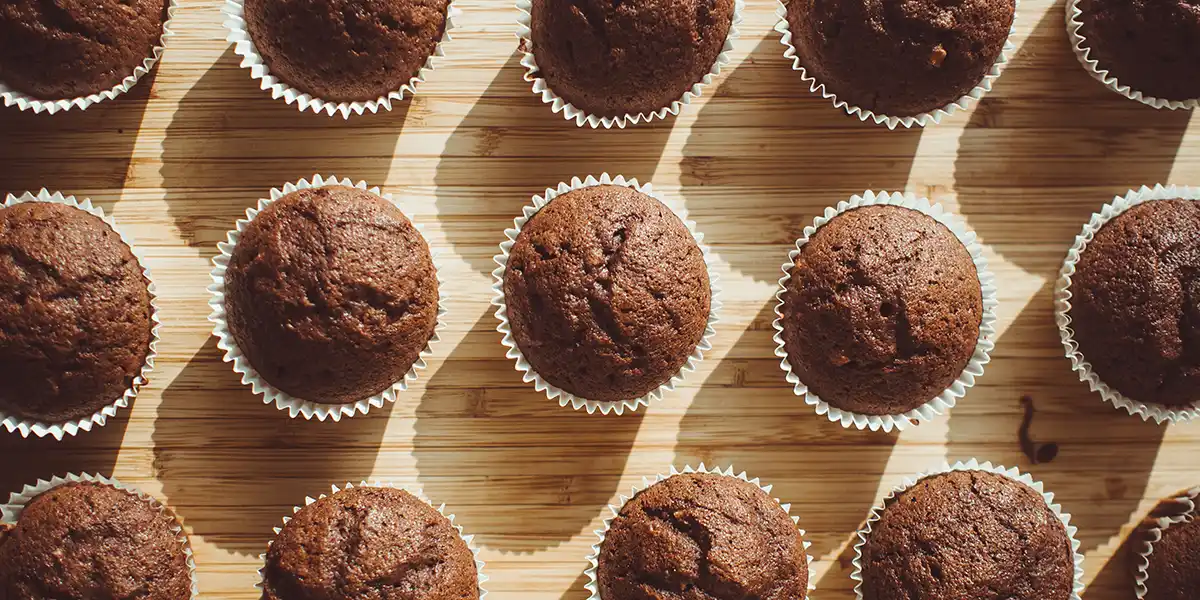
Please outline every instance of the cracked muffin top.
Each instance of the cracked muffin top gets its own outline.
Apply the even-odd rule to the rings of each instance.
[[[1000,474],[976,470],[947,472],[923,478],[887,505],[862,548],[862,591],[864,600],[1066,600],[1071,597],[1074,578],[1073,550],[1064,525],[1047,505],[1042,495],[1023,483]]]
[[[670,105],[709,73],[723,47],[732,24],[735,0],[627,0],[616,2],[609,0],[533,0],[530,14],[533,49],[540,74],[555,93],[585,112],[602,117],[649,113]]]
[[[449,0],[244,0],[244,14],[248,33],[271,73],[290,86],[327,101],[348,102],[373,100],[399,90],[415,76],[433,53],[445,31]]]
[[[297,512],[278,534],[268,550],[263,575],[263,600],[475,600],[479,598],[477,569],[472,552],[448,519],[426,503],[403,490],[377,487],[356,487],[320,499]]]
[[[1082,0],[1080,4],[1082,26],[1080,33],[1086,40],[1083,46],[1090,49],[1089,58],[1097,60],[1099,69],[1106,70],[1122,84],[1154,97],[1179,101],[1200,98],[1200,0]]]
[[[788,513],[761,488],[738,478],[706,473],[674,475],[641,491],[622,507],[601,543],[597,575],[601,597],[605,600],[656,600],[668,598],[687,600],[798,600],[806,597],[809,575],[804,539]]]
[[[1200,546],[1200,522],[1194,512],[1188,516],[1188,520],[1171,525],[1162,531],[1162,538],[1153,544],[1153,551],[1148,558],[1145,600],[1194,600],[1196,591],[1200,589],[1200,554],[1197,550]]]
[[[825,89],[849,104],[890,116],[912,116],[936,110],[958,100],[979,84],[1001,54],[1015,16],[1014,0],[882,0],[787,0],[787,17],[794,47],[809,75],[824,85]]]
[[[1133,207],[1101,226],[1079,257],[1070,287],[1072,328],[1081,353],[1101,380],[1132,400],[1174,407],[1200,402],[1200,201],[1174,199],[1151,201]]]
[[[293,192],[271,203],[248,224],[232,253],[225,278],[227,320],[230,332],[252,366],[266,382],[295,397],[322,403],[351,403],[383,392],[405,376],[433,335],[437,320],[439,286],[427,242],[398,207],[376,195],[356,188],[331,186]]]
[[[817,396],[834,407],[869,416],[903,414],[932,400],[955,381],[972,358],[979,336],[983,310],[981,285],[970,253],[951,231],[928,215],[900,206],[876,205],[862,207],[837,215],[816,231],[797,255],[783,294],[782,336],[789,363],[800,380]]]
[[[100,483],[83,482],[59,485],[33,498],[23,509],[17,523],[0,535],[0,597],[10,600],[40,600],[51,598],[66,600],[118,600],[134,598],[145,600],[185,600],[191,596],[191,577],[183,544],[172,529],[178,526],[174,519],[138,496]]]
[[[683,222],[663,203],[626,186],[599,185],[568,192],[550,201],[525,224],[510,251],[503,282],[508,317],[515,343],[536,372],[547,382],[581,398],[599,401],[616,401],[639,398],[668,382],[684,365],[704,334],[710,309],[711,287],[702,252]]]
[[[143,269],[119,234],[100,218],[72,206],[46,202],[27,202],[0,209],[0,381],[0,410],[45,423],[60,423],[89,416],[121,398],[139,375],[149,353],[153,327],[151,298]]]
[[[168,5],[165,0],[7,0],[0,3],[0,82],[16,90],[37,98],[50,100],[80,97],[112,89],[135,71],[160,43]]]

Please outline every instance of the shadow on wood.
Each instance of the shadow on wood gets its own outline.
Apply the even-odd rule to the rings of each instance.
[[[108,418],[107,425],[72,437],[66,437],[61,443],[51,437],[26,439],[17,434],[12,434],[0,429],[0,443],[0,500],[6,501],[10,492],[19,491],[23,485],[35,483],[39,479],[48,479],[52,476],[70,473],[88,473],[112,476],[130,420],[131,408],[136,405],[136,399],[130,408],[121,409],[115,418]]]
[[[584,587],[591,579],[586,575],[581,573],[559,599],[561,600],[587,600],[590,596],[590,592]]]

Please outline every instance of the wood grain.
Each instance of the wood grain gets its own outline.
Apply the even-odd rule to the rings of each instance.
[[[88,470],[113,475],[165,499],[190,529],[206,598],[253,599],[258,556],[286,509],[336,483],[379,477],[422,487],[479,537],[495,600],[583,600],[583,561],[608,503],[645,475],[697,461],[736,466],[773,484],[812,535],[818,600],[851,599],[849,540],[871,506],[905,475],[950,460],[978,457],[1024,468],[1045,482],[1075,517],[1087,556],[1087,600],[1132,599],[1121,543],[1157,499],[1199,482],[1200,429],[1195,426],[1156,427],[1116,412],[1078,382],[1063,357],[1051,315],[1051,282],[1069,244],[1088,216],[1114,195],[1143,184],[1195,182],[1200,173],[1200,139],[1187,112],[1156,111],[1109,93],[1083,73],[1067,47],[1061,2],[1024,0],[1019,8],[1016,59],[979,107],[923,131],[892,131],[853,120],[807,92],[782,56],[769,0],[750,0],[732,67],[678,118],[622,131],[581,130],[559,118],[530,93],[515,54],[514,9],[501,0],[463,0],[462,31],[420,95],[391,113],[343,121],[299,112],[257,89],[224,41],[218,0],[189,2],[179,13],[177,36],[153,78],[119,101],[51,117],[0,109],[0,193],[45,187],[92,198],[110,210],[145,252],[160,289],[164,339],[152,383],[125,414],[100,431],[62,442],[0,438],[0,491],[56,473]],[[295,422],[253,396],[220,359],[206,322],[209,261],[227,228],[270,188],[317,172],[366,180],[395,194],[440,252],[451,298],[448,333],[418,384],[396,405],[342,423]],[[789,244],[822,208],[868,188],[907,190],[930,196],[959,212],[982,237],[1000,282],[1001,336],[986,375],[949,417],[897,436],[847,431],[816,416],[793,396],[771,352],[772,294]],[[490,269],[502,232],[533,194],[572,176],[605,171],[647,179],[695,218],[719,257],[725,304],[713,354],[678,392],[641,414],[609,419],[561,409],[523,384],[502,351],[489,305]],[[1030,465],[1016,441],[1023,394],[1036,404],[1033,437],[1061,447],[1053,463]]]

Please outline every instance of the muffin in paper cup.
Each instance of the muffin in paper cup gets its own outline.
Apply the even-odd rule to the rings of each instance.
[[[1200,401],[1190,406],[1173,407],[1157,404],[1144,403],[1129,398],[1102,381],[1079,348],[1072,325],[1072,319],[1070,315],[1072,294],[1071,289],[1072,278],[1081,255],[1096,233],[1109,221],[1133,207],[1149,201],[1177,198],[1191,200],[1200,200],[1200,188],[1156,184],[1153,188],[1144,186],[1137,190],[1130,190],[1123,196],[1115,197],[1087,222],[1069,250],[1059,273],[1054,292],[1055,318],[1066,355],[1080,380],[1087,383],[1091,390],[1099,393],[1105,402],[1148,421],[1152,419],[1159,424],[1167,422],[1184,422],[1200,418]]]
[[[803,231],[782,267],[783,273],[776,294],[775,319],[772,324],[776,332],[773,338],[776,343],[775,354],[788,382],[793,384],[795,395],[803,397],[806,404],[813,407],[818,415],[826,415],[830,421],[841,423],[842,427],[885,431],[904,430],[911,425],[929,421],[953,407],[982,374],[994,347],[996,308],[999,302],[994,274],[989,270],[986,258],[974,232],[968,230],[961,220],[945,210],[940,204],[930,204],[929,200],[909,194],[868,191],[828,208]],[[805,384],[793,370],[785,347],[783,322],[784,298],[794,265],[794,260],[818,229],[840,214],[862,207],[873,205],[891,205],[918,211],[932,218],[947,228],[960,241],[970,254],[980,282],[983,311],[976,345],[971,359],[953,384],[923,405],[905,413],[892,415],[868,415],[837,408],[824,401]]]
[[[76,108],[84,110],[96,103],[106,100],[114,100],[119,96],[128,92],[150,71],[161,58],[168,40],[176,35],[171,25],[179,7],[178,0],[168,0],[162,34],[158,44],[153,47],[150,55],[115,87],[84,96],[51,100],[37,98],[8,87],[0,79],[0,103],[7,107],[15,106],[22,110],[30,110],[34,112],[51,114]]]
[[[148,380],[149,373],[154,369],[161,327],[158,311],[156,286],[150,272],[145,266],[145,260],[130,238],[125,235],[111,217],[106,216],[101,208],[92,204],[90,199],[77,200],[74,196],[64,196],[60,193],[42,189],[36,194],[27,192],[20,196],[7,195],[3,208],[26,202],[43,202],[63,204],[82,210],[104,221],[120,238],[137,260],[148,283],[151,327],[149,349],[143,366],[122,395],[91,415],[70,421],[50,423],[7,413],[0,408],[0,422],[9,433],[16,432],[25,437],[32,435],[38,437],[50,436],[60,441],[66,436],[75,436],[81,431],[90,431],[95,427],[103,427],[110,417],[114,417],[120,409],[127,408]]]
[[[554,113],[562,113],[564,118],[580,127],[586,125],[594,129],[601,127],[608,129],[615,126],[622,129],[629,125],[659,119],[666,119],[668,115],[676,115],[696,98],[700,97],[704,87],[711,84],[713,80],[730,61],[735,40],[740,36],[738,27],[743,21],[744,0],[735,0],[732,23],[721,50],[709,71],[677,100],[652,112],[603,117],[587,113],[555,93],[541,75],[537,64],[532,37],[532,0],[517,0],[518,18],[517,36],[520,40],[521,64],[526,70],[524,80],[532,84],[532,92],[540,97],[543,103],[549,104]]]
[[[893,116],[878,114],[868,109],[849,104],[827,89],[825,85],[809,75],[792,41],[792,35],[787,17],[787,7],[783,0],[777,0],[776,16],[779,20],[774,28],[781,36],[781,44],[785,46],[784,57],[791,61],[794,70],[799,71],[802,81],[808,84],[809,90],[832,102],[835,107],[844,110],[846,114],[856,117],[861,121],[870,121],[894,130],[898,125],[906,128],[923,127],[939,123],[945,118],[960,110],[967,110],[991,90],[994,82],[1001,74],[1015,49],[1012,39],[1014,34],[1019,0],[1014,0],[1014,20],[1000,54],[990,69],[975,87],[955,101],[935,110],[910,116]]]
[[[533,382],[537,391],[544,391],[549,399],[558,401],[560,406],[568,406],[592,414],[598,411],[603,414],[624,414],[625,410],[635,411],[642,406],[649,406],[651,401],[660,399],[665,392],[672,391],[703,358],[703,353],[712,349],[711,343],[721,306],[718,276],[714,267],[715,261],[708,247],[703,244],[703,234],[697,232],[694,222],[689,220],[684,212],[670,207],[663,197],[654,192],[651,184],[641,184],[635,179],[627,179],[623,176],[610,177],[606,172],[598,178],[590,175],[582,180],[576,176],[568,183],[563,181],[555,188],[547,188],[543,194],[534,196],[531,205],[524,206],[522,215],[514,220],[514,227],[504,230],[506,240],[500,244],[500,253],[493,257],[498,266],[492,273],[494,279],[492,304],[497,307],[496,316],[499,321],[497,329],[503,336],[502,343],[507,349],[506,357],[515,360],[516,370],[523,372],[523,382]],[[703,335],[684,365],[668,381],[649,393],[640,397],[618,401],[597,401],[579,397],[544,380],[533,368],[517,345],[510,326],[504,289],[504,280],[510,251],[526,223],[545,206],[557,197],[572,191],[599,185],[611,185],[628,187],[653,198],[669,208],[684,224],[702,253],[709,277],[711,293],[710,310]]]
[[[591,594],[588,600],[602,600],[599,588],[598,571],[601,549],[613,521],[620,513],[625,504],[643,490],[677,475],[703,473],[728,477],[741,480],[757,486],[770,496],[773,485],[765,485],[757,478],[750,479],[746,472],[735,473],[732,465],[722,469],[718,467],[707,468],[703,462],[695,467],[687,465],[681,470],[672,465],[667,474],[659,473],[652,477],[643,477],[640,485],[635,485],[628,495],[620,494],[617,504],[609,504],[608,509],[611,515],[603,520],[603,528],[593,532],[598,538],[587,558],[589,566],[584,572],[589,582],[584,586]],[[814,575],[812,571],[813,556],[806,554],[811,544],[806,538],[803,542],[808,568],[808,592],[815,589]],[[799,527],[799,517],[790,515],[791,505],[771,496],[796,525],[799,536],[806,536],[805,530]],[[808,594],[804,598],[796,600],[807,600]]]
[[[445,56],[444,45],[452,39],[451,31],[457,27],[455,20],[461,16],[461,12],[453,1],[448,4],[443,35],[424,64],[413,77],[398,90],[391,91],[372,100],[347,102],[327,101],[293,87],[272,74],[249,34],[244,16],[244,0],[225,0],[222,11],[225,18],[223,25],[229,31],[225,41],[234,43],[234,52],[242,58],[241,67],[248,68],[252,79],[259,81],[261,89],[270,91],[272,99],[282,99],[289,105],[294,104],[302,112],[324,113],[331,117],[339,114],[345,119],[349,119],[351,114],[362,115],[366,112],[374,114],[381,110],[392,111],[394,102],[402,102],[405,97],[415,95],[419,85],[425,82],[430,71],[434,71],[437,60]]]
[[[1080,600],[1084,590],[1083,575],[1084,556],[1080,551],[1080,542],[1076,536],[1078,528],[1070,524],[1071,515],[1063,511],[1062,507],[1054,502],[1054,494],[1045,490],[1042,482],[1036,481],[1028,474],[1021,473],[1017,468],[1006,468],[1002,466],[994,466],[989,462],[980,463],[974,457],[965,463],[960,461],[952,465],[944,463],[942,467],[904,478],[903,482],[892,489],[881,503],[873,508],[862,528],[857,532],[858,542],[854,545],[855,555],[851,579],[856,582],[855,591],[857,600],[863,600],[863,549],[872,532],[873,526],[881,519],[884,512],[897,498],[924,478],[954,471],[984,471],[1007,477],[1029,487],[1042,496],[1050,510],[1055,514],[1064,526],[1072,550],[1074,570],[1073,585],[1070,600]]]
[[[291,513],[293,515],[299,512],[304,508],[322,499],[356,487],[392,488],[405,491],[436,510],[447,519],[471,552],[474,558],[478,582],[479,599],[483,600],[489,592],[483,586],[490,579],[484,572],[485,562],[479,558],[480,549],[474,544],[474,534],[469,535],[465,533],[463,527],[454,523],[456,515],[447,513],[445,504],[435,505],[428,499],[420,489],[413,489],[390,482],[378,481],[362,481],[358,484],[347,483],[340,487],[335,484],[330,486],[331,492],[321,494],[316,497],[306,497],[303,506],[293,506]],[[260,593],[264,591],[267,562],[267,553],[263,553],[259,557],[263,565],[258,571],[259,579],[255,586]],[[283,516],[282,521],[284,526],[292,520],[292,516]],[[272,528],[276,537],[282,531],[283,526]],[[268,550],[274,542],[273,538],[268,544]]]
[[[193,552],[189,539],[174,513],[154,497],[132,486],[125,485],[113,478],[85,473],[79,474],[70,473],[61,477],[55,476],[48,480],[38,480],[35,484],[25,485],[20,492],[11,493],[7,503],[0,506],[0,524],[15,524],[20,517],[24,507],[36,497],[54,488],[71,483],[93,483],[103,485],[123,491],[144,501],[161,513],[164,518],[172,523],[171,530],[176,536],[185,553],[187,566],[191,581],[190,600],[199,599],[199,588]]]
[[[1188,490],[1181,495],[1171,500],[1180,508],[1176,513],[1156,519],[1145,531],[1146,536],[1140,547],[1136,549],[1135,566],[1135,588],[1136,596],[1139,600],[1143,600],[1149,594],[1149,557],[1153,554],[1155,545],[1162,540],[1163,532],[1174,525],[1191,522],[1200,517],[1200,486]]]
[[[399,394],[407,390],[409,383],[417,379],[419,372],[427,367],[427,359],[432,353],[432,345],[440,340],[440,334],[445,326],[446,302],[445,288],[438,262],[438,253],[431,248],[430,252],[439,285],[437,320],[432,336],[404,376],[383,392],[345,404],[321,403],[298,398],[277,388],[263,378],[244,355],[229,329],[226,312],[225,275],[234,250],[241,236],[254,218],[271,203],[288,194],[301,190],[333,186],[350,187],[369,192],[400,208],[390,194],[382,192],[379,187],[368,187],[365,181],[353,182],[348,178],[314,175],[311,182],[305,179],[269,190],[269,198],[260,199],[255,208],[247,208],[245,219],[239,219],[234,230],[228,232],[227,241],[218,243],[218,255],[213,258],[214,267],[209,274],[214,282],[207,287],[212,297],[208,303],[211,310],[208,320],[214,324],[213,334],[218,340],[217,347],[224,352],[223,360],[230,363],[244,385],[249,385],[254,393],[262,396],[264,404],[274,404],[278,409],[287,411],[291,418],[340,421],[344,417],[366,414],[372,408],[380,408],[386,403],[394,402]],[[409,218],[415,229],[424,238],[423,227]]]

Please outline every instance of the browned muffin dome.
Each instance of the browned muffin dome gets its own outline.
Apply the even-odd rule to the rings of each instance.
[[[639,398],[668,382],[682,367],[703,337],[710,311],[711,289],[703,254],[683,222],[668,207],[651,197],[625,186],[603,185],[573,190],[554,199],[525,224],[510,251],[503,283],[508,317],[516,344],[534,370],[547,382],[581,398],[599,401],[615,401]]]
[[[172,528],[178,526],[174,519],[133,494],[100,483],[68,483],[56,487],[36,497],[25,506],[18,521],[10,531],[0,535],[0,597],[9,600],[42,600],[52,598],[63,600],[185,600],[191,596],[191,577],[183,544]]]
[[[807,73],[848,104],[890,116],[911,116],[935,110],[958,100],[979,84],[1001,54],[1015,16],[1014,0],[915,0],[910,2],[855,0],[787,0],[787,16],[793,44]]]
[[[1082,11],[1080,33],[1086,40],[1083,45],[1090,50],[1088,57],[1098,61],[1099,69],[1106,70],[1122,84],[1153,97],[1181,101],[1200,98],[1200,6],[1193,0],[1081,0],[1080,7]]]
[[[540,75],[555,93],[585,112],[602,117],[647,113],[669,106],[710,72],[722,49],[732,24],[735,0],[625,0],[617,3],[607,0],[533,0],[531,11],[531,39]]]
[[[862,591],[864,600],[1066,600],[1071,597],[1074,578],[1073,550],[1065,527],[1040,494],[1022,482],[988,471],[958,471],[926,477],[888,504],[862,548]]]
[[[431,55],[444,34],[449,0],[244,0],[244,12],[247,31],[270,71],[283,82],[304,92],[328,101],[345,102],[374,100],[400,89],[413,78]]]
[[[817,229],[796,257],[783,297],[782,336],[789,363],[801,382],[826,403],[844,410],[867,415],[896,415],[915,409],[935,398],[958,378],[971,359],[978,341],[983,310],[981,285],[970,253],[951,231],[931,217],[915,210],[891,205],[873,205],[844,212]]]
[[[292,192],[267,206],[244,230],[231,256],[225,278],[227,319],[230,332],[254,369],[268,383],[297,398],[324,403],[350,403],[381,393],[402,379],[431,339],[437,322],[438,283],[427,243],[399,208],[376,195],[356,188],[332,186]]]
[[[7,0],[0,3],[0,82],[16,90],[37,98],[53,100],[85,96],[114,88],[135,71],[160,43],[166,16],[167,0]]]
[[[1139,402],[1178,406],[1200,402],[1200,202],[1179,199],[1146,202],[1129,209],[1100,228],[1081,254],[1069,288],[1072,295],[1069,314],[1079,350],[1101,380],[1124,395]]]
[[[321,499],[299,511],[282,529],[269,548],[263,573],[263,600],[475,600],[479,598],[477,570],[472,552],[448,519],[426,503],[400,489],[358,486]]]
[[[1172,525],[1163,531],[1162,539],[1153,545],[1153,552],[1148,559],[1149,563],[1146,570],[1148,577],[1146,582],[1147,592],[1144,600],[1195,600],[1197,590],[1200,590],[1200,523],[1193,514],[1190,520]]]
[[[0,210],[0,337],[0,410],[38,421],[58,423],[85,417],[117,401],[133,384],[146,361],[152,338],[151,300],[143,270],[129,248],[103,220],[77,208],[58,203],[26,202]]]
[[[601,596],[606,600],[800,600],[806,597],[809,575],[803,537],[785,510],[759,487],[737,478],[705,473],[675,475],[644,490],[627,502],[613,521],[600,548],[597,576]]]

